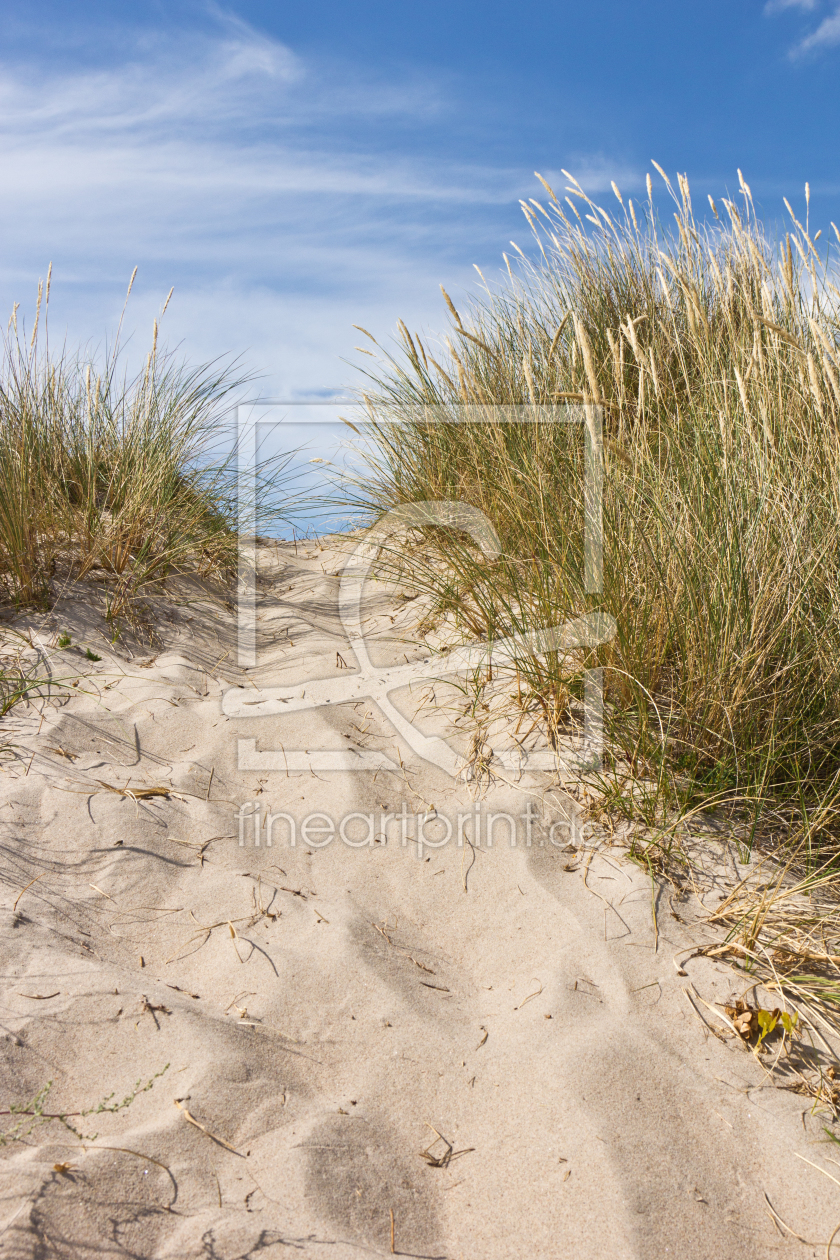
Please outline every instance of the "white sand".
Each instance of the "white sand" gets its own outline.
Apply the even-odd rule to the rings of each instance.
[[[45,1111],[79,1111],[170,1066],[127,1110],[72,1121],[95,1140],[84,1145],[55,1122],[2,1149],[0,1257],[243,1257],[299,1254],[338,1260],[389,1253],[392,1212],[396,1254],[469,1260],[520,1257],[713,1260],[820,1255],[840,1216],[840,1189],[804,1159],[840,1179],[811,1100],[774,1087],[744,1045],[712,1036],[683,994],[689,982],[711,1003],[743,995],[747,981],[724,964],[695,957],[680,977],[673,955],[714,939],[698,903],[658,897],[659,940],[654,948],[650,881],[614,849],[550,844],[542,824],[524,841],[525,808],[556,822],[563,797],[544,793],[545,775],[495,785],[481,797],[480,811],[514,815],[520,842],[511,848],[499,822],[493,847],[418,849],[384,813],[429,811],[452,820],[474,808],[475,791],[417,758],[371,703],[252,719],[224,717],[220,697],[232,685],[252,686],[235,667],[235,620],[197,603],[160,622],[163,651],[108,650],[96,613],[65,600],[54,625],[72,634],[75,646],[52,654],[56,678],[86,677],[52,706],[19,709],[2,723],[14,751],[2,762],[0,821],[3,849],[1,1107],[27,1100],[52,1079]],[[260,594],[261,634],[275,636],[253,675],[260,686],[338,675],[336,651],[354,668],[336,613],[335,554],[282,548]],[[288,845],[285,822],[274,823],[274,844],[238,843],[236,811],[248,801],[296,820],[321,810],[337,822],[355,811],[374,815],[377,844]],[[386,753],[398,771],[296,773],[238,767],[239,740],[255,740],[254,752],[358,749]],[[376,592],[380,661],[401,661],[410,649],[394,640],[412,609]],[[431,1125],[452,1145],[452,1158],[435,1167],[419,1156],[436,1139]],[[164,786],[171,796],[136,799],[103,789]],[[773,1224],[765,1195],[778,1214],[808,1245]],[[429,709],[418,725],[443,732],[441,715]],[[103,660],[87,662],[76,645],[89,644]],[[189,1122],[176,1100],[219,1141]],[[359,818],[346,834],[364,835]]]

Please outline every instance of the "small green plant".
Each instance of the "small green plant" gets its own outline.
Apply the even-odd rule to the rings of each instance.
[[[101,656],[97,655],[89,648],[87,648],[85,654],[86,658],[91,661],[98,662],[102,660]]]
[[[60,679],[52,679],[42,670],[43,662],[39,654],[34,661],[26,652],[33,645],[28,637],[12,629],[7,631],[12,641],[6,640],[2,645],[3,653],[0,657],[0,717],[4,716],[18,703],[33,697],[43,697],[49,693],[51,687],[61,687],[65,685]]]
[[[760,1009],[755,1012],[760,1031],[756,1047],[757,1049],[769,1034],[773,1032],[780,1021],[787,1036],[792,1036],[798,1026],[799,1018],[797,1011],[792,1015],[777,1009],[770,1011],[764,1009]]]
[[[57,640],[57,645],[59,649],[64,649],[72,645],[72,637],[66,633],[62,633]]]
[[[117,1113],[129,1107],[137,1096],[152,1089],[156,1080],[164,1075],[169,1066],[168,1062],[163,1069],[156,1073],[144,1084],[139,1079],[133,1090],[120,1101],[113,1103],[114,1091],[94,1106],[73,1112],[47,1113],[44,1109],[53,1081],[48,1081],[25,1105],[13,1104],[6,1110],[0,1112],[0,1116],[12,1116],[19,1117],[11,1127],[0,1134],[0,1147],[26,1139],[38,1125],[58,1122],[82,1141],[91,1142],[97,1140],[98,1134],[86,1135],[73,1124],[72,1120],[105,1113]]]

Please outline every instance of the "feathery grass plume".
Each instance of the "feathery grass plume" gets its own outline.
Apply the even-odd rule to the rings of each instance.
[[[570,176],[565,197],[523,206],[540,247],[533,262],[522,255],[502,283],[457,312],[447,297],[457,346],[421,362],[408,348],[369,373],[365,402],[376,424],[367,482],[346,492],[372,519],[397,504],[434,498],[465,500],[487,514],[504,546],[492,569],[469,545],[428,537],[435,561],[424,562],[422,550],[404,552],[400,564],[473,632],[491,636],[556,624],[585,609],[601,608],[617,620],[617,636],[588,659],[605,667],[611,789],[616,804],[651,821],[706,798],[752,811],[756,832],[774,833],[772,806],[785,802],[787,830],[833,852],[840,799],[840,306],[836,272],[795,215],[781,244],[767,239],[743,178],[738,203],[726,200],[707,224],[694,217],[687,177],[674,188],[661,171],[675,208],[670,228],[656,217],[650,180],[646,208],[623,202],[617,215],[597,205]],[[582,434],[578,425],[507,424],[501,411],[487,422],[425,423],[422,407],[460,407],[467,395],[473,403],[600,402],[604,410],[604,591],[588,596],[582,583]],[[520,703],[540,712],[550,740],[572,724],[583,664],[553,655],[520,662]],[[642,793],[623,790],[630,779],[649,785]]]

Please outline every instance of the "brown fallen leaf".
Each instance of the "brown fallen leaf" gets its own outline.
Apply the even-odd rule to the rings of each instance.
[[[724,1005],[724,1012],[732,1022],[736,1032],[742,1039],[747,1040],[751,1037],[754,1012],[742,1002],[737,1002],[735,1005]]]

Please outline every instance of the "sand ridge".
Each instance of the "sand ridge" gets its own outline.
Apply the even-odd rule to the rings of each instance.
[[[658,942],[653,941],[650,880],[589,829],[584,838],[559,822],[573,804],[539,775],[498,779],[482,790],[416,758],[370,702],[263,717],[226,717],[222,695],[231,687],[289,686],[354,668],[336,609],[341,553],[299,543],[262,556],[256,671],[236,668],[234,613],[196,601],[172,608],[155,648],[108,646],[89,607],[65,601],[53,614],[74,645],[50,656],[55,677],[81,679],[52,705],[18,709],[3,722],[7,753],[0,778],[0,842],[3,846],[1,1103],[24,1102],[53,1080],[44,1111],[79,1111],[163,1073],[124,1110],[73,1119],[85,1142],[54,1122],[3,1148],[0,1256],[238,1257],[295,1253],[340,1259],[391,1253],[415,1256],[473,1260],[516,1256],[630,1260],[820,1255],[840,1215],[840,1191],[804,1159],[828,1171],[820,1114],[809,1115],[808,1100],[772,1087],[755,1055],[710,1033],[684,996],[690,983],[711,1003],[742,994],[745,981],[722,962],[694,957],[679,976],[674,956],[714,939],[699,903],[658,901]],[[373,583],[366,611],[382,662],[412,659],[410,602]],[[383,751],[399,769],[300,773],[283,768],[283,750]],[[426,733],[452,733],[441,687],[417,719]],[[483,843],[457,845],[458,819],[477,808]],[[240,743],[279,756],[276,768],[241,768]],[[325,843],[304,821],[318,813],[344,832]],[[765,1195],[781,1218],[810,1243],[799,1242],[772,1220]],[[411,717],[417,701],[400,693],[395,702]],[[102,659],[93,663],[78,649],[87,642]]]

